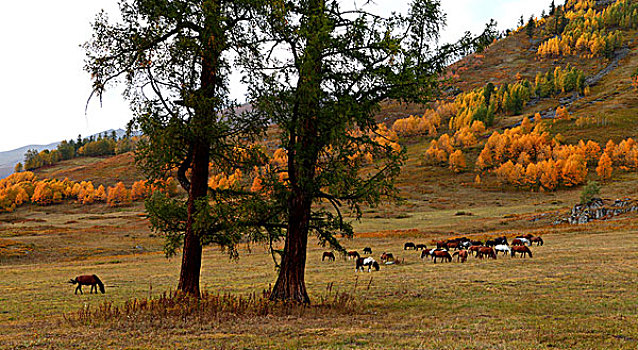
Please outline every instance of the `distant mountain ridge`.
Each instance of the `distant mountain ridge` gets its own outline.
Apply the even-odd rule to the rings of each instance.
[[[56,142],[45,145],[28,145],[12,150],[0,152],[0,179],[7,177],[14,172],[15,165],[20,162],[24,162],[24,154],[31,149],[35,149],[39,152],[46,149],[53,150],[59,145],[61,141]],[[109,137],[113,130],[115,131],[118,138],[123,136],[127,132],[122,128],[116,130],[112,129],[95,134],[87,137],[97,137],[104,134],[106,132]]]

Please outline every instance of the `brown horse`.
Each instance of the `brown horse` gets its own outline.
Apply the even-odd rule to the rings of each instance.
[[[478,257],[478,253],[479,249],[484,248],[484,246],[482,245],[473,245],[469,247],[469,253],[471,254],[476,253],[477,258]]]
[[[518,236],[515,238],[525,238],[529,240],[531,240],[532,237],[535,237],[531,234],[529,233],[527,234]]]
[[[323,252],[322,259],[323,262],[325,258],[327,258],[332,261],[334,262],[335,261],[335,257],[333,253],[331,252]]]
[[[459,249],[460,245],[461,244],[457,241],[448,241],[446,245],[448,250],[455,249]]]
[[[79,275],[75,279],[71,279],[67,282],[73,284],[78,284],[75,290],[76,295],[79,290],[82,295],[83,293],[81,287],[83,285],[91,285],[90,294],[94,293],[93,292],[94,287],[97,295],[98,285],[100,290],[104,295],[105,291],[104,285],[97,275]]]
[[[518,238],[514,238],[516,239],[512,240],[512,246],[524,246],[524,242],[520,239]]]
[[[515,257],[515,253],[520,253],[522,258],[523,256],[524,258],[525,254],[528,254],[531,259],[533,257],[532,254],[532,253],[529,247],[522,245],[524,246],[515,246],[511,247],[511,257]]]
[[[436,245],[437,249],[445,249],[449,248],[447,246],[447,242],[445,241],[436,241]]]
[[[416,244],[415,249],[418,250],[423,250],[427,249],[427,246],[424,244]]]
[[[539,236],[535,236],[537,237],[532,237],[530,240],[530,242],[535,243],[533,242],[537,243],[537,246],[540,245],[542,246],[544,244],[543,239]]]
[[[452,257],[449,253],[448,251],[436,251],[436,250],[431,252],[432,258],[433,256],[434,263],[436,263],[436,259],[439,258],[444,261],[444,260],[448,260],[448,262],[452,262]]]
[[[369,247],[365,247],[363,250],[363,254],[372,254],[372,249]]]
[[[489,258],[492,258],[496,260],[497,258],[496,254],[493,248],[489,247],[483,247],[479,249],[477,253],[477,257],[482,259],[484,257],[482,256],[486,256],[489,260]]]
[[[466,261],[468,257],[468,251],[466,250],[460,250],[454,253],[453,252],[453,256],[457,256],[457,262],[460,260],[461,263],[467,262]]]
[[[360,254],[356,251],[348,251],[347,256],[348,260],[349,259],[353,258],[356,259],[360,257]]]
[[[393,254],[392,253],[388,253],[385,252],[380,256],[380,260],[383,262],[390,261],[394,260]]]

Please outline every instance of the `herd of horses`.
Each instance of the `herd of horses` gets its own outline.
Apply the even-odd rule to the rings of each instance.
[[[532,259],[533,254],[530,248],[535,242],[538,247],[544,244],[542,237],[527,234],[515,237],[510,244],[505,236],[489,239],[484,242],[476,240],[472,240],[466,237],[443,240],[434,242],[436,247],[429,248],[424,244],[416,244],[413,242],[406,242],[403,247],[404,251],[410,250],[421,251],[420,258],[423,259],[429,257],[435,264],[438,260],[441,262],[452,262],[455,257],[458,262],[465,263],[471,255],[479,259],[492,259],[496,260],[499,253],[513,257],[518,254],[521,257],[529,256]],[[379,271],[380,265],[370,256],[361,256],[364,255],[371,255],[373,250],[369,247],[365,247],[362,254],[356,251],[347,251],[346,258],[355,260],[355,272],[364,271],[367,266],[368,273],[373,269]],[[399,264],[404,261],[396,259],[392,253],[383,252],[380,257],[381,262],[386,265],[395,264]],[[335,254],[332,252],[324,252],[322,256],[322,261],[326,260],[335,261]]]

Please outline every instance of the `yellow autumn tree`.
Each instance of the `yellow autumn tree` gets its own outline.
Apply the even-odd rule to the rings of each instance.
[[[115,187],[109,187],[108,189],[107,204],[112,207],[116,206],[125,205],[131,202],[131,194],[129,190],[125,186],[122,182],[118,182]]]
[[[464,171],[467,169],[467,165],[465,157],[462,151],[460,150],[456,150],[450,155],[449,160],[449,168],[455,172],[455,173],[459,173]]]
[[[103,185],[102,186],[101,184],[95,192],[95,197],[94,195],[95,201],[99,201],[102,202],[106,201],[107,197],[106,191]]]
[[[131,200],[134,201],[142,200],[146,198],[150,195],[150,189],[147,185],[147,181],[143,180],[139,180],[139,181],[134,182],[131,189]]]
[[[604,152],[601,156],[597,166],[596,171],[602,181],[605,181],[611,178],[612,172],[613,170],[612,165],[612,161],[608,154]]]
[[[37,181],[34,193],[31,199],[32,202],[41,205],[51,205],[54,201],[54,193],[50,185],[47,181]]]

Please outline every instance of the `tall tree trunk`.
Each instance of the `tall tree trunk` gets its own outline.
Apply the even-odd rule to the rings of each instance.
[[[197,202],[207,197],[208,187],[210,152],[210,126],[216,117],[216,89],[219,67],[219,60],[222,48],[221,41],[224,40],[220,26],[219,4],[217,0],[205,0],[201,5],[206,17],[202,41],[203,48],[202,57],[202,70],[200,79],[201,85],[198,92],[200,103],[193,107],[195,111],[192,122],[192,129],[194,133],[192,141],[192,171],[187,210],[188,217],[184,243],[183,257],[178,290],[197,297],[201,296],[199,284],[202,261],[202,247],[200,233],[194,230],[194,219],[197,209]]]
[[[327,34],[325,26],[325,7],[324,0],[310,0],[307,5],[308,29],[307,45],[302,60],[296,94],[296,100],[293,112],[292,128],[288,142],[288,170],[291,192],[288,202],[288,221],[286,239],[278,278],[270,297],[271,300],[285,300],[306,303],[310,302],[305,285],[305,274],[306,254],[312,205],[316,191],[314,180],[319,151],[323,148],[325,140],[321,139],[318,130],[318,110],[320,109],[322,54],[325,42],[324,38]]]
[[[182,262],[178,290],[194,296],[199,297],[200,293],[199,283],[202,259],[202,246],[199,233],[193,229],[194,220],[194,216],[196,212],[196,201],[206,197],[207,192],[208,180],[209,148],[207,144],[200,142],[194,148],[192,162],[192,172],[188,203],[188,215],[186,231],[184,239],[184,244]]]
[[[291,196],[289,202],[290,218],[287,227],[287,233],[285,241],[284,251],[280,267],[280,272],[270,297],[271,300],[281,300],[294,301],[302,303],[309,303],[310,301],[305,285],[305,271],[306,255],[311,204],[306,198],[302,192],[297,192]]]

